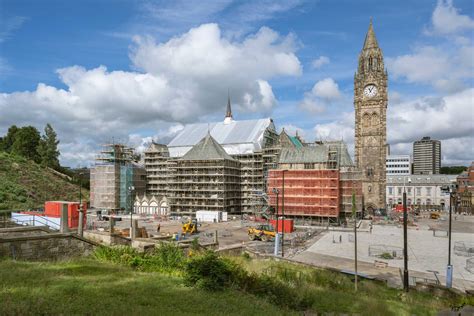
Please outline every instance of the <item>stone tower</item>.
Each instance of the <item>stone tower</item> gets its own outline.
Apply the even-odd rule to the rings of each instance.
[[[388,100],[387,93],[387,72],[384,65],[382,52],[378,45],[371,20],[362,51],[359,56],[358,68],[354,78],[355,133],[355,160],[357,165],[363,173],[363,186],[364,206],[367,211],[372,212],[377,209],[385,209],[386,179],[385,165],[386,161],[386,113]]]

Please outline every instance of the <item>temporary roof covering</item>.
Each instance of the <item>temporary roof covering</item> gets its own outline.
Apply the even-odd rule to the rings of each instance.
[[[205,137],[208,132],[225,150],[229,155],[250,154],[261,150],[263,146],[265,132],[268,128],[274,132],[275,128],[272,119],[267,118],[263,119],[238,121],[207,123],[199,123],[186,125],[182,131],[168,144],[169,151],[171,157],[180,157],[187,153],[192,147]]]
[[[219,159],[234,160],[231,156],[228,155],[221,145],[219,145],[215,139],[208,133],[200,142],[191,148],[181,159],[184,160],[215,160]]]

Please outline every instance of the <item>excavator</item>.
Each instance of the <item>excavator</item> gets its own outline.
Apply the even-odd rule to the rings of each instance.
[[[196,219],[190,219],[186,222],[183,222],[182,225],[182,233],[188,235],[188,234],[191,235],[197,233],[198,233],[197,224],[197,223]]]

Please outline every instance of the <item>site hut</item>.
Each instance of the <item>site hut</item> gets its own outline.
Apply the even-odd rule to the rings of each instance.
[[[362,210],[362,193],[361,172],[354,166],[344,142],[335,142],[317,143],[299,148],[282,148],[279,158],[277,169],[269,171],[268,186],[267,191],[271,205],[275,207],[277,203],[273,188],[277,188],[279,192],[279,210],[281,215],[284,200],[284,207],[285,217],[302,218],[323,222],[339,222],[352,215],[352,193],[356,195],[356,210],[359,217]],[[284,176],[284,195],[283,192],[283,172]]]

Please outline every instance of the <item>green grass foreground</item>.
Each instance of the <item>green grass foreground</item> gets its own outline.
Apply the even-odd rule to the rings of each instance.
[[[442,299],[429,294],[412,291],[408,294],[396,289],[391,289],[380,283],[366,280],[361,281],[359,291],[355,293],[351,279],[345,275],[325,270],[269,260],[259,260],[246,257],[215,257],[204,254],[199,254],[185,260],[185,264],[194,267],[190,270],[179,267],[174,270],[162,271],[164,266],[173,267],[178,260],[173,260],[174,249],[169,247],[166,256],[152,256],[140,261],[134,252],[124,248],[108,251],[105,247],[95,254],[99,259],[83,259],[64,262],[28,262],[0,260],[0,315],[141,315],[294,315],[324,313],[370,315],[436,315],[439,311],[474,303],[473,297],[457,296]],[[196,277],[213,275],[212,269],[219,274],[222,268],[229,269],[229,261],[233,273],[239,274],[231,285],[221,286],[211,282],[228,279],[221,275],[205,286],[220,289],[210,291],[197,285],[203,285],[202,279],[193,286],[187,285],[187,272]],[[288,307],[286,296],[301,303],[295,305],[303,308]],[[115,263],[105,260],[106,258],[130,263]],[[270,290],[276,286],[282,286],[282,291]],[[220,261],[228,263],[221,267]],[[208,263],[215,266],[210,269]]]
[[[127,267],[111,263],[99,262],[93,259],[84,259],[76,261],[52,263],[0,261],[0,315],[162,315],[279,315],[292,314],[253,296],[232,290],[210,293],[202,290],[184,286],[181,278],[155,272],[140,272]]]

